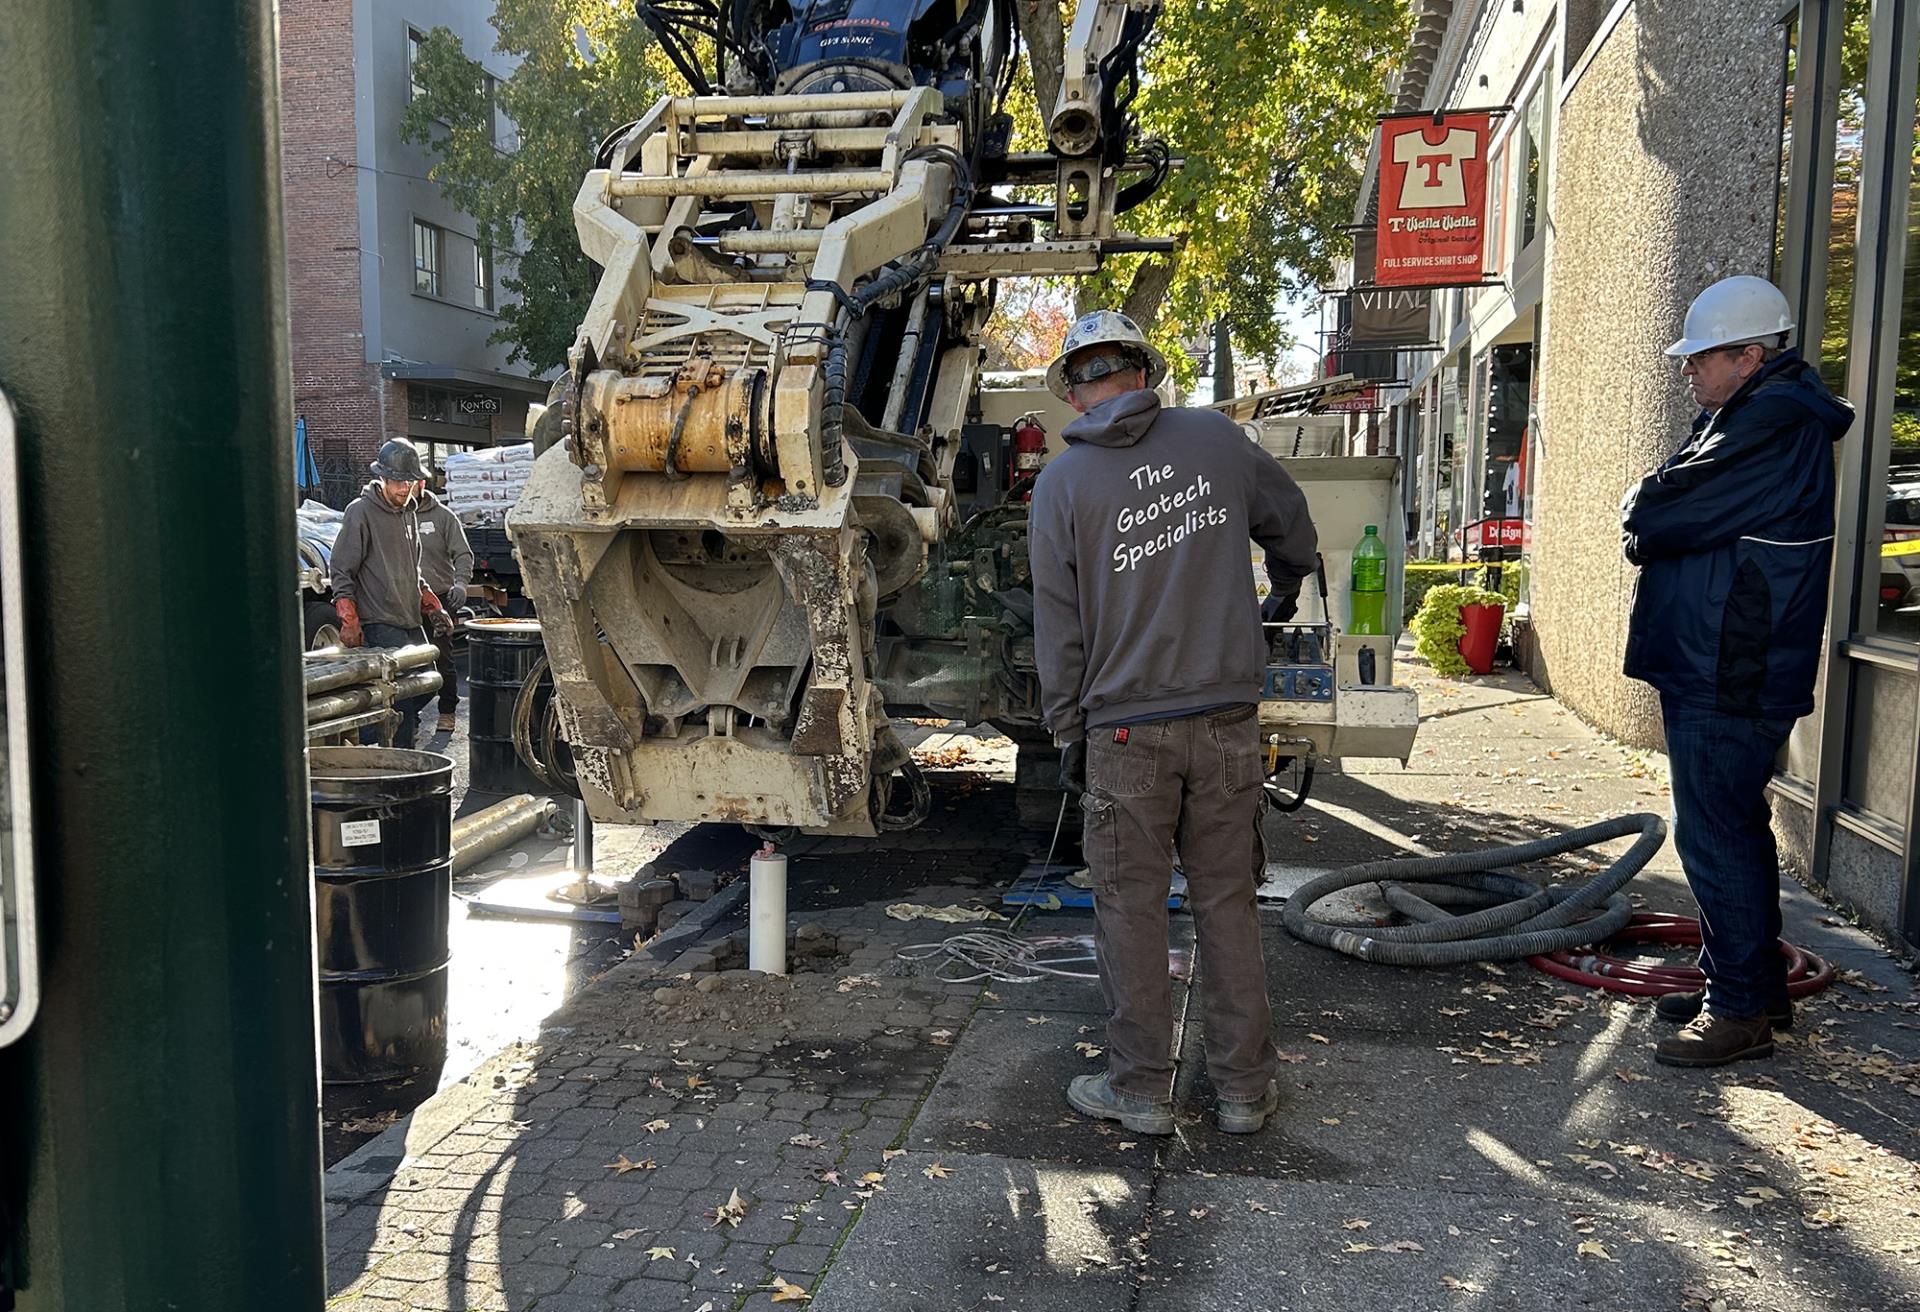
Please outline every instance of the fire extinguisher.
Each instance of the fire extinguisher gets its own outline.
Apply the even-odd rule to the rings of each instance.
[[[1036,413],[1028,413],[1021,416],[1016,422],[1013,432],[1012,458],[1008,470],[1008,488],[1012,488],[1024,477],[1029,478],[1039,472],[1044,460],[1046,433]],[[1031,500],[1031,487],[1029,481],[1029,487],[1021,496],[1021,500]]]

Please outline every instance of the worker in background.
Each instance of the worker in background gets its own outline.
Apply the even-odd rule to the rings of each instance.
[[[375,477],[345,510],[329,565],[344,645],[397,648],[426,642],[422,618],[437,632],[451,632],[451,623],[440,600],[423,579],[415,498],[425,480],[416,448],[405,439],[389,439],[370,468]],[[396,747],[411,748],[419,716],[428,696],[408,698],[397,707],[401,718],[393,740]],[[371,742],[378,736],[369,730],[362,739]]]
[[[1198,941],[1208,1070],[1218,1095],[1217,1125],[1231,1134],[1257,1132],[1277,1106],[1277,1066],[1255,893],[1264,872],[1264,774],[1256,710],[1267,660],[1247,545],[1249,538],[1266,548],[1274,618],[1289,618],[1302,581],[1316,565],[1316,535],[1302,492],[1282,467],[1221,413],[1163,406],[1154,388],[1165,375],[1165,360],[1125,315],[1099,311],[1077,321],[1047,375],[1048,387],[1081,414],[1062,431],[1068,448],[1046,466],[1035,484],[1030,525],[1037,656],[1046,720],[1062,750],[1062,783],[1082,798],[1085,855],[1094,883],[1099,971],[1109,1015],[1106,1071],[1073,1079],[1066,1098],[1075,1109],[1145,1135],[1172,1133],[1172,1016],[1168,969],[1167,906],[1177,843]]]
[[[443,601],[449,612],[457,612],[467,599],[467,586],[472,574],[474,555],[459,519],[434,493],[423,485],[416,497],[422,576],[429,591]],[[453,656],[453,627],[434,628],[433,640],[439,652],[437,667],[443,679],[438,701],[438,733],[453,732],[458,701],[458,675]]]
[[[1787,343],[1794,324],[1786,298],[1764,278],[1734,276],[1707,287],[1688,308],[1682,338],[1669,347],[1702,410],[1684,446],[1627,492],[1622,505],[1623,545],[1627,561],[1640,566],[1625,655],[1625,673],[1658,689],[1670,762],[1675,843],[1700,915],[1705,993],[1664,996],[1656,1005],[1661,1018],[1688,1024],[1657,1046],[1657,1061],[1694,1068],[1771,1055],[1773,1028],[1791,1025],[1785,963],[1776,946],[1781,927],[1778,859],[1765,790],[1794,721],[1811,710],[1825,622],[1834,515],[1833,443],[1846,433],[1853,415]]]

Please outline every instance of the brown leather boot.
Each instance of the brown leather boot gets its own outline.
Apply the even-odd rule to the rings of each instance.
[[[1774,1047],[1770,1017],[1765,1013],[1748,1017],[1731,1017],[1704,1011],[1676,1034],[1659,1042],[1654,1059],[1663,1064],[1685,1067],[1715,1067],[1743,1059],[1771,1057]]]

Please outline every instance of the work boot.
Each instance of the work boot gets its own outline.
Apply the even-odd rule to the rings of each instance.
[[[1766,1013],[1747,1017],[1729,1017],[1707,1010],[1700,1013],[1677,1034],[1662,1041],[1656,1046],[1655,1059],[1662,1064],[1685,1067],[1715,1067],[1743,1059],[1771,1057],[1774,1047],[1771,1021]]]
[[[1671,993],[1659,996],[1654,1003],[1655,1013],[1661,1020],[1684,1024],[1699,1015],[1704,1003],[1704,990],[1681,993]],[[1779,1001],[1769,1006],[1766,1013],[1774,1030],[1791,1030],[1793,1023],[1793,1006],[1790,998],[1782,997]]]
[[[1250,1134],[1259,1132],[1280,1103],[1277,1082],[1270,1081],[1266,1091],[1260,1098],[1250,1101],[1218,1100],[1216,1110],[1216,1125],[1221,1132],[1231,1134]]]
[[[437,732],[451,734],[456,729],[456,715],[454,711],[442,711],[439,716]]]
[[[1106,1072],[1075,1077],[1067,1087],[1067,1100],[1072,1108],[1085,1116],[1118,1121],[1125,1129],[1139,1134],[1161,1136],[1173,1134],[1174,1124],[1171,1103],[1139,1099],[1113,1090]]]

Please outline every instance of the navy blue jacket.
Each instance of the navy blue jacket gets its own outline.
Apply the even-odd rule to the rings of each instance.
[[[1770,360],[1719,412],[1703,412],[1682,448],[1628,492],[1622,503],[1623,547],[1628,561],[1640,566],[1625,654],[1625,672],[1683,703],[1746,717],[1795,719],[1809,712],[1825,623],[1834,521],[1833,443],[1845,434],[1854,416],[1794,350]]]

